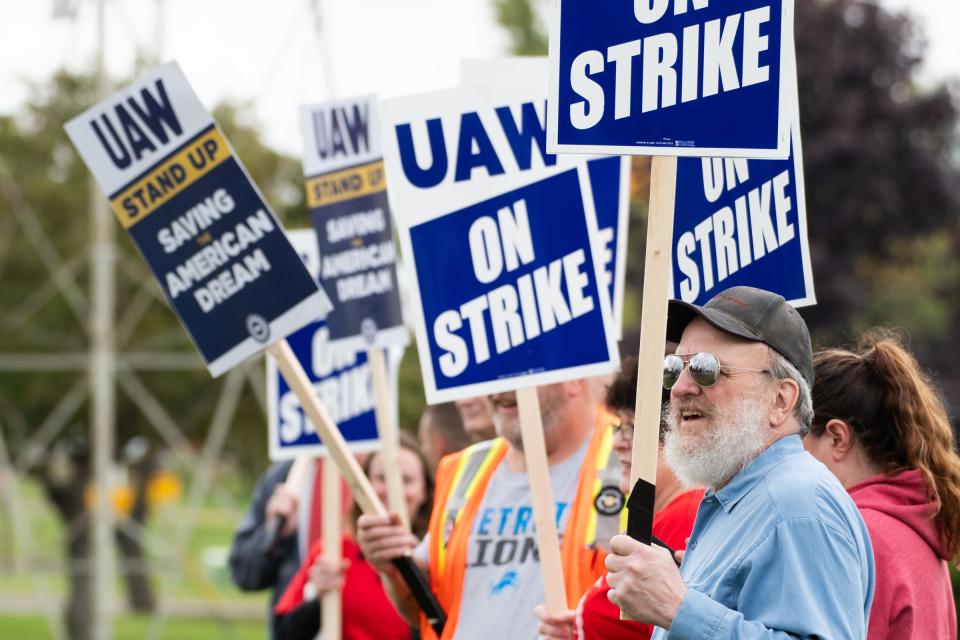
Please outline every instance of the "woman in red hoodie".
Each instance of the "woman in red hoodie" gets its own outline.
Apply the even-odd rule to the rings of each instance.
[[[953,433],[942,400],[918,364],[893,334],[877,331],[865,334],[855,351],[827,349],[814,356],[813,404],[815,415],[810,432],[804,438],[805,447],[837,476],[861,511],[872,540],[876,566],[875,594],[869,617],[868,640],[893,639],[957,639],[957,624],[947,562],[956,559],[960,548],[960,458],[956,453]]]

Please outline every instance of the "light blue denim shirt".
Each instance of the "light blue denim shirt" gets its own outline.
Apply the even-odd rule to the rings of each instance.
[[[785,437],[764,451],[717,493],[708,489],[699,509],[680,572],[689,588],[668,631],[657,628],[653,639],[686,640],[785,638],[862,639],[866,636],[868,615],[874,588],[874,560],[868,532],[853,501],[830,471],[804,451],[799,435]]]

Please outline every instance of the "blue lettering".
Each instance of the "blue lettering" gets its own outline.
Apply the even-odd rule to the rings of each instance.
[[[480,167],[484,167],[490,176],[504,174],[504,169],[484,128],[479,116],[476,112],[469,112],[461,115],[461,117],[455,178],[456,182],[469,180],[474,169]],[[473,151],[475,144],[478,151]]]
[[[485,535],[489,535],[489,530],[488,532],[487,527],[491,522],[493,510],[494,509],[486,508],[483,513],[477,530],[477,534]]]
[[[415,186],[419,188],[431,188],[441,183],[447,172],[448,164],[442,123],[439,118],[433,118],[426,122],[431,152],[431,164],[425,169],[421,168],[416,159],[410,124],[401,124],[396,126],[397,140],[404,172],[408,180]]]
[[[556,526],[559,528],[562,517],[565,510],[568,506],[568,503],[557,502],[556,505]]]
[[[532,512],[531,507],[523,506],[518,509],[517,518],[514,529],[514,535],[526,533],[531,520]]]
[[[495,110],[518,165],[521,170],[530,170],[532,162],[532,147],[536,146],[546,166],[554,166],[557,160],[555,155],[546,153],[546,134],[542,123],[533,103],[528,102],[521,105],[521,126],[519,130],[509,107],[500,107]]]
[[[113,163],[119,169],[125,169],[131,164],[132,160],[128,150],[119,137],[111,122],[104,113],[101,119],[110,136],[113,141],[115,146],[109,144],[96,120],[91,121],[91,127]]]
[[[156,151],[156,147],[147,137],[143,131],[126,110],[122,108],[122,105],[117,105],[115,109],[119,120],[133,153],[137,160],[141,159],[145,151]]]
[[[500,508],[501,515],[501,519],[500,524],[498,530],[498,535],[503,535],[508,520],[513,510],[511,507]]]

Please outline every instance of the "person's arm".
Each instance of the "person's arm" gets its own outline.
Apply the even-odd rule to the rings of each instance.
[[[627,558],[617,554],[630,565],[624,578],[607,579],[617,592],[612,599],[635,619],[652,623],[667,629],[669,639],[728,638],[732,640],[764,640],[817,637],[838,640],[862,640],[867,632],[864,612],[863,567],[859,553],[847,534],[831,528],[812,518],[800,518],[782,522],[743,560],[738,569],[743,581],[734,610],[694,588],[686,588],[678,605],[670,596],[660,596],[669,591],[674,578],[665,574],[650,576],[652,564],[662,570],[674,565],[668,555],[620,535],[620,551],[627,543],[644,548],[632,548]],[[636,580],[652,578],[655,586],[641,587]],[[669,603],[658,609],[658,602]]]
[[[288,464],[275,465],[268,469],[257,483],[249,508],[235,531],[229,557],[229,566],[232,579],[239,589],[251,591],[269,588],[276,583],[280,563],[278,559],[296,551],[296,536],[288,536],[278,542],[277,548],[273,554],[263,553],[267,535],[267,505],[274,493],[275,488],[283,482],[290,465]]]
[[[403,619],[413,627],[418,626],[420,611],[415,599],[404,581],[399,571],[391,562],[395,558],[411,555],[419,543],[418,539],[404,528],[396,513],[388,516],[361,515],[357,523],[357,541],[366,559],[381,575],[386,593],[394,607]],[[427,564],[419,558],[414,558],[419,569],[426,573],[428,569]]]

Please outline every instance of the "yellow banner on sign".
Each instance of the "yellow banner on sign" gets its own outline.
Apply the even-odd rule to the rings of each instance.
[[[214,127],[207,133],[194,140],[111,199],[111,206],[124,229],[128,229],[145,218],[186,188],[195,182],[232,155],[218,127]]]
[[[321,206],[333,204],[347,200],[383,191],[386,187],[383,164],[382,159],[370,163],[310,178],[306,181],[307,207],[311,209]]]

